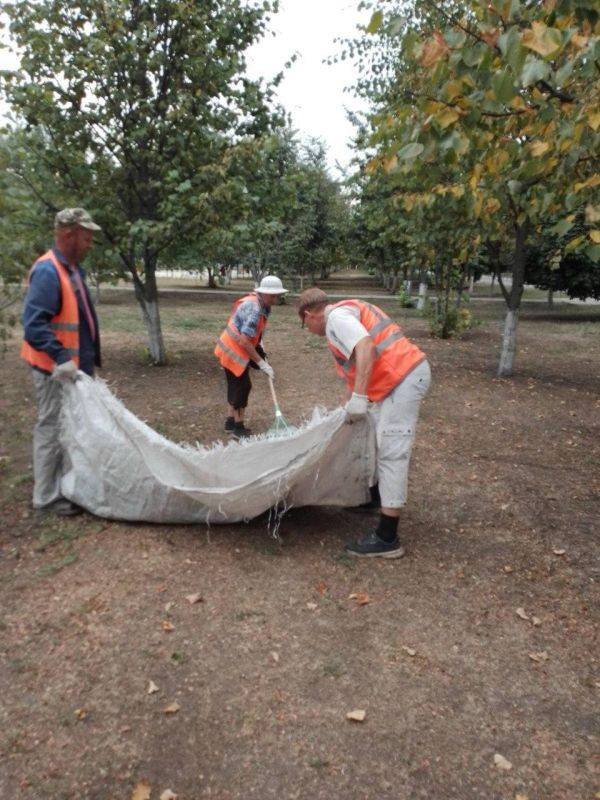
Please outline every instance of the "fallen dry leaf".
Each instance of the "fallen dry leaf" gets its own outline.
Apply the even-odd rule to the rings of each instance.
[[[279,662],[279,653],[275,652],[277,651],[272,651],[270,654],[274,662],[277,663]]]
[[[165,604],[165,613],[167,613],[168,614],[172,608],[176,605],[174,601],[170,601]]]
[[[516,614],[522,619],[526,621],[529,621],[530,619],[529,615],[525,612],[524,608],[520,607],[516,609]]]
[[[316,586],[315,588],[318,593],[323,596],[327,591],[327,586],[325,582],[324,581],[320,581]]]
[[[87,710],[83,708],[79,708],[74,711],[74,714],[78,720],[85,720],[88,715],[88,714]]]
[[[307,602],[307,604],[306,605],[309,610],[315,610],[318,608],[318,604],[313,602]]]
[[[505,757],[500,754],[496,753],[494,756],[494,763],[497,768],[501,770],[507,771],[512,769],[512,763],[505,758]]]
[[[163,709],[163,713],[168,714],[175,714],[179,711],[181,707],[180,706],[177,702],[174,702],[169,705]]]
[[[348,599],[354,599],[358,605],[365,605],[371,602],[368,593],[364,592],[359,592],[350,594]]]
[[[185,596],[186,600],[192,605],[203,601],[203,596],[199,593],[193,593],[195,594],[190,594]]]
[[[169,632],[173,632],[171,631],[175,630],[175,626],[169,621],[165,619],[162,623],[162,627],[164,631]]]
[[[346,713],[346,719],[357,722],[364,722],[366,715],[366,711],[362,709],[356,709]]]
[[[135,787],[131,796],[131,800],[150,800],[151,792],[151,784],[145,780],[141,780]]]
[[[548,655],[546,651],[542,651],[538,652],[528,653],[530,659],[538,663],[543,663],[548,659]]]
[[[553,553],[558,556],[562,556],[566,554],[566,549],[556,548],[554,550],[553,548]]]
[[[540,618],[536,617],[537,616],[532,616],[531,619],[531,621],[534,626],[539,626],[542,624]]]
[[[412,657],[416,656],[416,650],[410,647],[406,646],[402,646],[402,648],[408,655]]]
[[[147,690],[147,694],[152,694],[158,692],[159,692],[159,687],[151,680],[150,679]]]
[[[521,794],[520,793],[515,796],[515,800],[529,800],[529,798],[527,795]]]
[[[167,789],[162,792],[160,796],[160,800],[177,800],[178,796],[178,795],[171,790]]]
[[[507,574],[513,573],[514,569],[513,567],[509,565],[505,565],[503,568],[503,571]]]

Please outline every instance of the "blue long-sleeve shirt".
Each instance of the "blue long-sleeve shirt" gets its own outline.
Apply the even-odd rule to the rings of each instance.
[[[39,262],[33,272],[25,300],[23,316],[24,338],[34,349],[45,352],[58,364],[64,363],[71,358],[50,327],[51,321],[60,311],[62,304],[62,295],[59,276],[54,265],[49,258]],[[77,298],[79,317],[79,368],[92,376],[95,366],[101,366],[100,340],[97,316],[85,280],[85,271],[77,265],[87,297],[89,307],[94,321],[96,337],[93,341],[83,301],[76,283],[71,276],[71,282]],[[53,251],[58,260],[65,266],[72,277],[73,271],[66,259],[55,246]]]

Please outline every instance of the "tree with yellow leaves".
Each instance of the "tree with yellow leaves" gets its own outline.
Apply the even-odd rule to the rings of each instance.
[[[385,43],[386,58],[395,60],[386,90],[378,93],[372,141],[378,151],[372,164],[408,176],[417,172],[422,178],[421,189],[403,205],[406,213],[445,190],[439,183],[439,168],[442,164],[454,169],[454,183],[446,189],[457,192],[457,181],[466,195],[470,216],[480,222],[486,241],[502,240],[510,233],[512,244],[512,285],[502,287],[507,306],[499,377],[513,373],[518,318],[525,277],[525,248],[530,237],[545,224],[564,236],[582,215],[587,222],[581,234],[566,240],[565,252],[583,251],[588,260],[600,261],[600,228],[598,221],[600,174],[596,173],[600,151],[600,19],[597,0],[470,0],[446,2],[439,0],[416,0],[411,4],[377,7],[367,31]]]

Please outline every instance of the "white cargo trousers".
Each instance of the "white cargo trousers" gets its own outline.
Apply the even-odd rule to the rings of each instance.
[[[33,504],[34,508],[43,508],[51,505],[61,498],[60,486],[62,467],[62,450],[60,442],[60,416],[62,401],[62,386],[58,380],[53,380],[50,376],[35,369],[31,369],[38,406],[38,416],[33,435],[33,457],[34,477]]]
[[[370,484],[378,483],[382,507],[399,508],[405,505],[407,500],[408,475],[411,452],[415,436],[421,401],[428,391],[431,381],[431,373],[429,363],[425,360],[412,370],[400,384],[381,402],[370,404],[368,414],[370,424],[374,427],[377,447],[375,470]]]

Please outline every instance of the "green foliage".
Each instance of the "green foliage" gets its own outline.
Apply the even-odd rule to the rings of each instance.
[[[186,260],[209,271],[209,276],[215,272],[215,265],[249,267],[256,283],[267,273],[278,274],[289,281],[301,274],[325,278],[331,269],[344,263],[346,238],[350,222],[349,206],[338,184],[328,175],[324,147],[317,141],[300,146],[291,130],[284,130],[279,134],[265,137],[246,151],[246,158],[239,163],[241,187],[239,202],[239,219],[214,230],[185,247],[175,258],[181,266]]]
[[[581,236],[585,229],[582,218],[572,223],[566,228],[559,228],[555,225],[546,230],[545,234],[537,237],[527,249],[526,258],[526,281],[541,289],[564,292],[571,298],[583,300],[589,298],[600,299],[600,261],[589,258],[586,253],[570,249],[571,242]],[[558,232],[564,232],[563,236],[552,235]]]
[[[409,293],[404,286],[401,286],[399,290],[397,291],[396,296],[397,299],[401,308],[414,308],[416,304]]]
[[[596,0],[547,0],[537,3],[477,0],[412,0],[370,5],[383,16],[362,39],[351,44],[361,60],[362,76],[356,91],[372,101],[372,113],[356,139],[366,152],[360,178],[361,224],[373,247],[394,241],[412,257],[437,270],[436,288],[447,309],[456,267],[465,271],[483,245],[510,252],[507,262],[512,272],[512,285],[503,291],[509,310],[518,310],[524,286],[526,243],[552,220],[558,235],[565,235],[584,208],[592,208],[580,233],[570,239],[568,253],[582,252],[588,261],[599,261],[600,215],[596,212],[600,178],[596,171],[600,140],[600,86],[598,71],[600,21]],[[510,374],[510,343],[507,339],[499,374]]]
[[[437,303],[427,302],[424,311],[424,316],[428,321],[431,336],[435,338],[447,339],[455,337],[457,338],[469,330],[473,328],[476,323],[470,309],[462,307],[458,308],[454,304],[446,306],[442,303]]]
[[[155,272],[158,262],[186,241],[192,242],[208,235],[236,213],[242,188],[237,167],[251,143],[281,119],[271,110],[272,88],[246,78],[244,51],[263,35],[273,4],[266,2],[229,2],[218,0],[196,3],[170,0],[142,3],[123,0],[23,0],[0,3],[0,13],[9,19],[9,32],[20,53],[21,68],[0,74],[0,91],[18,121],[12,135],[27,134],[27,153],[16,153],[20,173],[28,176],[30,191],[52,206],[83,205],[90,210],[102,226],[109,259],[131,276],[148,327],[152,361],[163,364],[165,357],[158,311]]]

